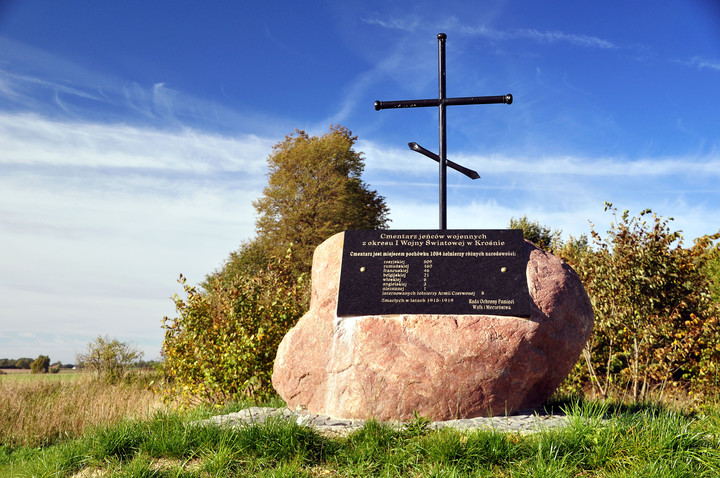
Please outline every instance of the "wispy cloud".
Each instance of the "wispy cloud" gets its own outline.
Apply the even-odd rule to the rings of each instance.
[[[704,69],[708,69],[718,71],[720,71],[720,59],[708,59],[696,56],[688,60],[675,60],[675,62],[697,68],[701,70]]]
[[[614,49],[618,48],[614,43],[597,37],[587,35],[566,33],[561,31],[541,31],[533,29],[519,29],[508,31],[505,35],[509,38],[527,38],[542,43],[558,43],[562,42],[572,44],[576,46],[603,49]]]
[[[448,223],[454,228],[507,227],[509,218],[525,215],[574,236],[589,233],[589,221],[598,224],[599,231],[604,231],[611,220],[603,211],[603,203],[610,200],[621,208],[636,212],[652,206],[662,216],[677,218],[673,227],[683,230],[688,239],[714,232],[720,222],[720,213],[714,205],[720,198],[716,185],[720,179],[720,159],[716,155],[636,159],[605,157],[560,156],[556,157],[484,156],[469,154],[456,154],[450,159],[480,172],[481,179],[472,181],[450,170],[448,174]],[[367,181],[388,199],[394,228],[432,228],[437,226],[437,164],[408,150],[388,147],[371,142],[360,141],[357,148],[365,152]],[[708,198],[699,204],[697,197]]]
[[[11,340],[24,330],[44,330],[65,344],[48,350],[72,350],[97,333],[110,334],[127,340],[147,343],[144,347],[150,358],[156,357],[161,339],[160,318],[174,313],[170,297],[180,290],[175,280],[181,271],[195,283],[220,264],[229,252],[254,233],[254,211],[250,202],[259,196],[265,181],[265,160],[275,140],[251,135],[231,137],[189,129],[165,131],[145,127],[51,119],[33,113],[0,113],[0,217],[0,250],[13,252],[0,255],[0,300],[3,304],[3,316],[14,318],[3,331]],[[48,317],[54,317],[53,324],[42,322]],[[31,312],[26,304],[34,304]]]
[[[612,42],[595,36],[573,33],[569,33],[557,30],[547,31],[535,29],[512,29],[506,30],[496,29],[483,25],[478,26],[458,25],[459,30],[465,34],[470,36],[486,38],[493,41],[499,42],[520,39],[526,39],[538,43],[545,43],[549,44],[560,43],[566,43],[585,48],[608,49],[615,49],[619,47]]]
[[[172,88],[168,82],[160,81],[146,85],[107,75],[101,75],[61,58],[57,58],[44,51],[0,37],[0,109],[16,111],[31,111],[43,116],[84,121],[128,123],[161,128],[181,128],[185,126],[215,131],[249,131],[258,134],[283,135],[295,126],[290,118],[270,117],[259,111],[244,111],[227,106],[222,102],[200,97]]]
[[[520,39],[527,39],[539,43],[566,43],[585,48],[608,49],[617,49],[618,47],[615,43],[595,36],[575,33],[570,33],[558,30],[546,31],[535,29],[510,29],[506,30],[493,28],[486,25],[469,25],[456,17],[451,16],[442,20],[434,20],[438,28],[457,31],[469,36],[480,37],[499,42]],[[403,18],[377,19],[379,18],[364,19],[365,23],[389,29],[413,32],[423,23],[416,18]]]
[[[623,157],[614,158],[570,156],[554,156],[535,158],[519,156],[481,156],[469,154],[456,154],[450,159],[464,165],[473,165],[477,168],[502,173],[540,174],[570,176],[601,177],[617,176],[622,177],[694,176],[699,175],[705,178],[720,177],[720,159],[717,155],[658,158],[648,158],[630,159]],[[404,174],[415,174],[418,170],[419,155],[406,149],[390,148],[368,141],[360,141],[358,145],[360,150],[364,151],[368,159],[368,163],[379,169],[400,171]]]
[[[44,167],[60,168],[86,168],[98,171],[111,169],[116,173],[122,174],[122,170],[135,171],[145,170],[149,175],[158,172],[169,175],[180,172],[202,175],[243,174],[253,178],[261,175],[265,168],[264,159],[272,147],[272,140],[252,135],[231,137],[201,132],[190,128],[168,131],[117,124],[52,120],[32,113],[0,113],[0,141],[3,145],[4,153],[0,159],[0,169],[12,167],[32,167],[34,173],[40,173]]]
[[[364,18],[362,21],[367,24],[372,25],[379,26],[383,28],[411,32],[415,31],[420,24],[419,18],[414,17],[406,18],[401,19],[397,18],[392,18],[387,20],[376,18]]]

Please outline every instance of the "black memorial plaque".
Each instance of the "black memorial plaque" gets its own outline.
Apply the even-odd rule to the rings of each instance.
[[[426,314],[530,316],[530,300],[526,278],[526,259],[522,230],[504,229],[500,230],[350,230],[345,232],[337,312],[338,316],[361,315]]]

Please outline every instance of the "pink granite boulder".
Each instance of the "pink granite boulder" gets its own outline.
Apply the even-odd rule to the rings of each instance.
[[[558,386],[575,364],[592,330],[593,318],[591,303],[576,273],[560,259],[526,241],[527,281],[532,303],[531,318],[483,315],[400,315],[337,317],[336,312],[344,233],[339,233],[316,248],[312,271],[312,296],[310,309],[288,333],[280,344],[274,366],[273,386],[290,407],[303,406],[310,412],[351,419],[406,420],[417,414],[436,420],[500,415],[540,405]]]

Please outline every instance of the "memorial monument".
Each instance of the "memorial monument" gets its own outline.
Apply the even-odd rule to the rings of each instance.
[[[363,230],[338,233],[316,248],[313,261],[310,309],[286,335],[277,351],[272,385],[291,408],[302,406],[312,413],[355,419],[406,420],[417,414],[436,420],[506,414],[540,405],[570,372],[592,330],[593,318],[591,303],[576,273],[560,259],[524,240],[520,230],[446,230],[446,167],[450,167],[476,180],[478,173],[446,159],[446,105],[512,103],[512,96],[447,98],[445,92],[445,33],[438,34],[439,90],[438,99],[375,102],[375,109],[439,106],[440,154],[435,154],[412,142],[410,148],[439,162],[440,222],[439,230]]]

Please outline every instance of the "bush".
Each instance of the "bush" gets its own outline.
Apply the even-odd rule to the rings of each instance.
[[[205,292],[200,292],[181,276],[179,281],[183,286],[186,298],[175,297],[178,318],[164,318],[165,339],[163,344],[164,370],[168,383],[165,393],[166,400],[178,399],[183,403],[191,403],[199,400],[220,403],[249,397],[263,399],[274,393],[271,384],[272,368],[277,348],[281,340],[302,314],[307,301],[303,275],[295,276],[291,270],[292,257],[290,253],[285,258],[272,260],[256,275],[239,274],[231,280],[226,276],[209,277],[205,284]]]
[[[44,355],[40,355],[32,362],[31,367],[31,373],[36,374],[44,373],[48,373],[50,361],[49,357]]]
[[[80,368],[86,368],[94,372],[101,378],[111,383],[118,382],[124,378],[130,366],[136,361],[142,358],[143,354],[140,350],[116,339],[111,339],[107,337],[98,336],[96,339],[88,344],[86,353],[76,353],[76,360]]]
[[[720,324],[717,304],[711,300],[710,281],[704,272],[709,238],[698,242],[691,248],[682,248],[682,234],[667,227],[670,221],[654,214],[649,209],[641,212],[639,217],[630,217],[626,210],[619,217],[616,209],[606,202],[606,210],[611,210],[615,220],[605,239],[591,229],[594,248],[567,245],[557,251],[579,274],[591,299],[595,314],[595,330],[583,353],[582,366],[578,365],[570,379],[575,385],[590,382],[597,393],[606,397],[612,388],[627,389],[635,400],[645,399],[652,388],[690,388],[696,391],[710,391],[718,379],[717,366],[720,362]]]

